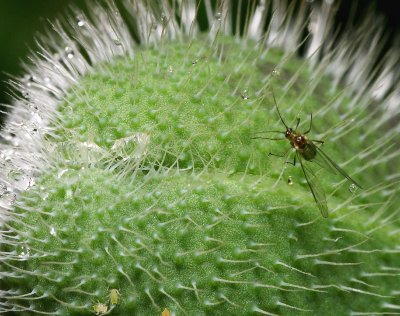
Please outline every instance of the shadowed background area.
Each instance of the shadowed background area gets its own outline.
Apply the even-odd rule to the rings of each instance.
[[[8,85],[7,80],[15,76],[22,76],[24,72],[21,66],[22,61],[27,59],[30,49],[35,49],[35,37],[49,27],[47,21],[51,21],[58,17],[61,17],[68,12],[67,8],[71,5],[87,11],[86,0],[66,0],[62,1],[44,0],[13,0],[11,1],[0,1],[0,52],[0,109],[4,111],[5,109],[3,104],[11,104],[11,98]],[[377,23],[384,23],[386,31],[384,32],[383,36],[387,37],[386,46],[381,48],[383,54],[392,44],[400,28],[400,13],[396,8],[396,1],[384,0],[375,1],[365,0],[358,1],[342,1],[337,11],[335,19],[336,23],[336,27],[339,33],[345,33],[348,29],[358,24],[369,11],[373,11],[376,14],[385,18],[382,21],[377,19]],[[315,4],[319,2],[328,0],[296,0],[298,7],[306,2]],[[242,5],[248,1],[232,0],[233,6]],[[0,113],[0,122],[4,121],[1,114]],[[121,1],[116,1],[118,6]],[[248,2],[260,2],[251,0]],[[354,22],[348,23],[349,19]]]
[[[68,6],[74,5],[85,10],[85,0],[66,0],[62,1],[46,0],[34,0],[30,1],[22,0],[14,0],[10,1],[0,1],[0,98],[0,104],[7,104],[11,103],[11,97],[9,94],[9,87],[6,81],[14,76],[20,76],[25,73],[21,66],[22,62],[27,59],[30,49],[35,49],[35,39],[37,35],[48,29],[48,20],[52,20],[65,14]],[[0,109],[4,110],[4,106],[2,105]]]

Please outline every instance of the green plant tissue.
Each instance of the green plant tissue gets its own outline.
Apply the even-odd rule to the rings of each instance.
[[[26,76],[14,82],[15,104],[2,131],[1,160],[0,313],[11,315],[160,315],[165,308],[173,315],[384,315],[399,313],[400,305],[400,227],[398,221],[399,148],[393,135],[390,103],[394,86],[382,92],[382,80],[390,75],[390,62],[376,75],[369,66],[375,55],[366,60],[355,58],[375,34],[364,25],[361,45],[350,36],[337,42],[327,36],[321,40],[320,33],[329,34],[331,2],[308,10],[277,6],[278,1],[262,2],[238,10],[231,2],[162,1],[153,5],[146,1],[124,1],[122,6],[93,4],[90,16],[75,12],[69,19],[53,24],[54,32],[41,39],[40,52],[32,57]],[[322,218],[298,161],[293,167],[294,150],[284,136],[287,125],[303,133],[311,127],[308,139],[325,141],[319,147],[364,188],[357,188],[347,179],[312,162],[302,161],[314,171],[319,189],[325,192],[330,216]],[[295,53],[303,40],[300,35],[309,17],[308,52],[302,58]],[[200,30],[197,14],[206,15],[207,30]],[[241,30],[236,26],[241,18],[246,17]],[[322,45],[331,50],[322,52]]]

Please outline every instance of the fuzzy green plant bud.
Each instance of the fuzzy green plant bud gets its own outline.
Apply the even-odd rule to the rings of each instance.
[[[394,314],[400,310],[400,256],[398,212],[399,154],[392,136],[400,127],[390,119],[398,113],[398,87],[391,80],[398,75],[390,55],[399,52],[393,49],[374,72],[378,54],[364,49],[380,33],[364,24],[362,39],[351,33],[346,39],[330,39],[332,2],[311,6],[305,2],[297,10],[281,1],[263,2],[237,8],[230,0],[216,3],[189,1],[161,1],[154,5],[147,1],[125,1],[121,7],[93,5],[90,17],[77,12],[73,18],[53,25],[55,33],[42,39],[40,53],[33,57],[27,76],[13,82],[18,93],[2,135],[0,312],[15,315],[223,315],[363,315]],[[286,127],[296,127],[297,132],[307,134],[318,146],[364,188],[358,188],[348,179],[315,161],[301,161],[305,167],[287,165],[294,154],[290,143],[283,137]],[[310,180],[320,195],[325,193],[330,216],[322,218],[309,186]],[[296,56],[297,48],[305,43],[301,35],[307,25],[310,33],[307,42],[306,58]],[[206,32],[197,16],[206,17]]]

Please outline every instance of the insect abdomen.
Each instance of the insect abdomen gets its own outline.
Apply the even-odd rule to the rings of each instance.
[[[313,146],[309,145],[306,145],[302,151],[301,152],[301,153],[305,160],[309,161],[313,159],[316,155],[317,154],[316,150]]]

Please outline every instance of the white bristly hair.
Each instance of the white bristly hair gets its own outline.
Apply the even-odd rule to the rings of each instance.
[[[378,61],[383,29],[380,23],[373,23],[374,16],[367,17],[361,26],[348,32],[340,38],[336,38],[333,26],[333,16],[338,4],[331,1],[323,1],[321,5],[304,2],[298,7],[288,0],[261,0],[257,2],[249,1],[246,11],[243,31],[239,30],[239,23],[234,23],[243,12],[234,13],[231,1],[220,1],[214,6],[214,1],[206,0],[200,4],[194,0],[158,1],[156,6],[153,1],[139,0],[124,0],[123,5],[124,16],[114,3],[110,2],[106,7],[91,3],[89,16],[75,9],[68,18],[52,23],[52,30],[37,40],[38,51],[32,51],[29,62],[25,64],[26,76],[11,80],[13,100],[6,122],[1,132],[0,157],[1,166],[0,173],[0,216],[5,217],[21,191],[27,190],[34,184],[37,173],[50,167],[49,154],[52,150],[43,140],[48,135],[53,135],[53,129],[57,124],[57,106],[63,101],[68,89],[79,82],[80,77],[91,70],[94,65],[123,55],[134,56],[138,46],[161,45],[163,41],[185,41],[196,36],[200,31],[197,13],[201,4],[205,10],[210,42],[219,34],[233,35],[245,45],[247,39],[259,41],[260,45],[281,47],[288,55],[306,43],[306,55],[310,60],[310,66],[334,76],[334,86],[343,83],[350,85],[354,92],[354,105],[366,104],[367,100],[376,99],[385,112],[376,125],[381,126],[400,113],[399,70],[398,48],[394,47],[387,52],[382,59]],[[400,132],[400,124],[396,124],[390,133]],[[308,30],[308,34],[304,35],[304,30]]]

